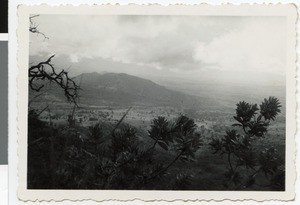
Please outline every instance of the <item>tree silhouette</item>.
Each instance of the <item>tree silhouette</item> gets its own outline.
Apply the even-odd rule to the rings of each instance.
[[[213,138],[210,144],[214,154],[226,155],[229,167],[225,174],[227,181],[224,186],[231,186],[231,188],[237,189],[246,188],[254,184],[258,185],[255,180],[259,173],[262,173],[266,176],[271,175],[274,179],[280,167],[280,163],[277,154],[276,149],[272,147],[264,149],[257,154],[258,151],[254,149],[253,143],[259,138],[264,137],[267,133],[270,122],[274,120],[280,111],[281,106],[278,99],[274,97],[270,97],[262,102],[258,108],[257,104],[250,104],[243,101],[238,103],[236,109],[236,116],[233,118],[238,122],[232,125],[234,127],[238,127],[242,128],[242,132],[235,129],[228,130],[224,136],[220,138]],[[252,170],[252,173],[246,176],[242,176],[244,175],[242,167],[244,167],[248,170]],[[283,187],[285,183],[281,183]],[[231,182],[233,182],[233,187],[231,183]]]
[[[46,61],[38,63],[37,65],[33,65],[29,67],[29,74],[28,72],[29,80],[29,85],[32,90],[39,92],[47,83],[51,84],[55,83],[54,84],[61,88],[64,92],[64,94],[68,101],[77,105],[78,91],[80,89],[79,87],[73,79],[69,77],[68,72],[64,71],[63,69],[58,72],[56,71],[57,69],[51,63],[52,57],[53,59],[55,55],[51,55]]]
[[[50,111],[49,114],[49,125],[39,119],[40,114],[49,108],[49,105],[48,105],[38,113],[35,109],[29,109],[28,114],[28,171],[27,175],[28,179],[28,188],[50,188],[60,186],[62,185],[59,184],[65,182],[75,176],[79,175],[81,170],[77,168],[73,167],[72,172],[65,170],[69,165],[68,163],[76,163],[66,159],[70,158],[70,153],[75,153],[82,156],[82,159],[86,159],[86,156],[82,154],[83,152],[78,146],[80,143],[79,132],[72,128],[65,129],[61,130],[57,129],[52,125]],[[68,102],[72,103],[77,107],[78,93],[79,87],[73,79],[69,77],[68,73],[63,69],[59,71],[51,62],[55,55],[52,55],[46,60],[33,65],[29,66],[28,71],[28,84],[30,89],[39,93],[34,98],[41,96],[45,90],[41,92],[46,84],[54,84],[64,91],[64,94]],[[50,39],[38,29],[38,25],[32,20],[39,15],[30,16],[30,23],[29,30],[31,33],[44,36],[45,39]],[[57,176],[56,169],[64,173],[62,178]],[[71,187],[76,184],[69,181],[66,187]],[[72,137],[73,147],[69,146],[71,139]],[[61,171],[59,167],[65,167]],[[28,106],[30,107],[30,103],[33,101],[29,101]]]
[[[40,92],[42,88],[44,88],[46,84],[54,84],[61,88],[64,92],[64,94],[68,101],[75,104],[77,107],[78,91],[81,88],[77,84],[73,79],[69,77],[68,72],[63,69],[59,70],[60,69],[55,68],[51,61],[56,55],[52,55],[46,60],[38,63],[38,64],[30,66],[28,70],[29,86],[33,91]],[[33,19],[40,15],[35,15],[30,17],[30,22],[29,31],[34,34],[39,34],[43,35],[45,39],[49,39],[44,33],[38,30],[38,26]]]

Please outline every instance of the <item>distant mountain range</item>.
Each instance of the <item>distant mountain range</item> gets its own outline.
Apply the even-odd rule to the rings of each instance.
[[[134,105],[157,106],[166,106],[181,107],[179,106],[190,108],[198,107],[200,103],[196,97],[176,91],[168,89],[149,80],[123,73],[105,73],[107,72],[100,73],[95,72],[91,73],[84,73],[73,78],[75,82],[79,84],[81,88],[79,92],[80,100],[80,104],[99,105]],[[61,101],[65,100],[63,93],[58,90],[60,89],[50,88],[44,88],[49,90],[44,97],[44,100],[50,100]]]
[[[137,105],[160,106],[177,106],[194,107],[199,103],[195,97],[181,93],[181,92],[171,90],[157,84],[149,80],[134,76],[123,73],[104,73],[100,74],[95,72],[93,73],[84,73],[74,78],[77,83],[80,84],[81,90],[79,94],[80,96],[80,103],[99,105],[107,104],[122,105]]]

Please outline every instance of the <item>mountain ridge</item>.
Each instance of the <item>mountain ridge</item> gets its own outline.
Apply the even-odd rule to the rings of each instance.
[[[79,94],[79,104],[85,105],[124,106],[166,106],[175,107],[194,108],[200,105],[199,99],[197,97],[167,88],[147,79],[123,73],[97,72],[93,72],[89,73],[83,73],[72,78],[80,87]],[[48,93],[42,97],[41,101],[51,101],[62,102],[66,100],[61,89],[53,84],[43,87]]]
[[[107,72],[101,73],[94,72],[90,73],[83,73],[73,78],[75,82],[79,83],[82,90],[79,94],[81,97],[81,103],[94,104],[94,103],[88,100],[93,98],[96,102],[104,104],[109,103],[119,105],[142,105],[165,106],[183,106],[192,107],[198,103],[197,99],[192,96],[176,91],[167,88],[147,79],[131,75],[124,73],[113,73]]]

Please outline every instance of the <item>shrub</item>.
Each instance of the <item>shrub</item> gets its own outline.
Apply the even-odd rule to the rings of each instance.
[[[28,122],[30,126],[28,151],[30,155],[30,160],[28,164],[29,175],[28,179],[31,188],[92,189],[152,189],[158,186],[164,188],[170,187],[168,183],[163,186],[157,182],[161,180],[168,175],[170,178],[168,171],[173,164],[178,160],[191,161],[195,160],[195,154],[202,144],[200,135],[195,132],[196,125],[193,120],[183,116],[178,117],[173,123],[162,117],[159,117],[153,120],[148,136],[154,143],[144,149],[137,135],[135,127],[118,122],[117,126],[110,126],[111,131],[104,130],[103,126],[98,123],[90,127],[86,131],[88,134],[86,138],[82,137],[81,131],[73,126],[68,126],[55,129],[39,120],[37,116],[32,113]],[[191,180],[191,176],[183,173],[179,175],[176,173],[171,176],[172,180],[173,188],[179,187],[183,187],[182,182]],[[160,148],[174,159],[161,162],[154,157],[155,152]],[[36,132],[44,139],[32,144],[36,139]],[[40,126],[32,126],[33,123]],[[43,155],[37,154],[42,151]]]
[[[256,179],[259,174],[264,174],[266,177],[271,176],[270,184],[266,186],[272,186],[272,184],[277,184],[277,189],[281,190],[284,189],[284,183],[280,182],[281,178],[282,172],[279,172],[280,160],[279,162],[277,152],[274,147],[266,148],[259,152],[254,147],[253,143],[259,138],[265,137],[270,124],[276,117],[280,111],[281,106],[278,99],[274,97],[270,97],[262,102],[258,108],[257,104],[250,104],[243,101],[238,103],[236,109],[236,116],[233,118],[238,122],[232,125],[234,127],[239,127],[242,129],[231,129],[227,131],[225,135],[220,138],[215,138],[209,143],[214,154],[226,155],[229,167],[225,174],[226,181],[225,186],[231,189],[243,189],[255,185],[260,186]],[[249,174],[246,173],[245,169],[253,171]]]

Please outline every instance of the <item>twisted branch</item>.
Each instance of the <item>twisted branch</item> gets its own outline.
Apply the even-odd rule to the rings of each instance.
[[[51,55],[46,61],[38,63],[37,65],[34,65],[30,67],[28,72],[29,80],[29,85],[32,90],[39,92],[45,85],[38,85],[34,82],[41,80],[43,81],[46,80],[50,83],[54,83],[60,87],[64,90],[64,94],[68,101],[75,104],[77,106],[78,93],[79,87],[75,82],[75,81],[68,76],[68,72],[64,71],[66,70],[61,70],[60,72],[56,72],[56,70],[52,64],[51,65],[51,60],[56,55]]]

